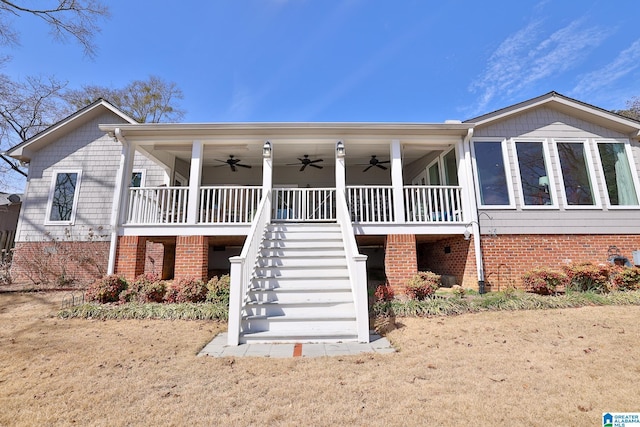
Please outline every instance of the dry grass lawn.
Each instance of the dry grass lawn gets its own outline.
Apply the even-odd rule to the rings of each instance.
[[[63,295],[54,293],[0,294],[0,425],[309,425],[535,425],[600,426],[602,411],[640,411],[640,307],[636,306],[517,312],[491,312],[444,318],[400,319],[401,327],[388,335],[400,352],[390,355],[367,355],[317,359],[217,358],[196,357],[197,352],[225,325],[212,322],[178,321],[118,321],[62,320],[54,317]]]

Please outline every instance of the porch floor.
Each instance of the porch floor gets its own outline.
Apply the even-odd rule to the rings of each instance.
[[[378,353],[383,354],[392,353],[396,351],[385,337],[381,336],[374,331],[370,331],[370,343],[349,342],[335,343],[312,343],[296,344],[292,343],[282,344],[260,344],[256,343],[227,346],[227,333],[223,332],[218,335],[199,352],[198,356],[227,357],[262,357],[277,358],[334,356],[355,355],[365,353]]]

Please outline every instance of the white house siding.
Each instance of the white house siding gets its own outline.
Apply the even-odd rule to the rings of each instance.
[[[29,168],[28,182],[22,209],[16,242],[31,242],[46,241],[52,237],[62,240],[87,240],[90,228],[95,234],[94,240],[109,240],[111,212],[115,179],[119,164],[121,145],[98,129],[98,123],[121,123],[122,119],[114,114],[106,113],[80,126],[55,142],[44,147],[33,155]],[[76,168],[82,170],[75,221],[74,225],[45,225],[48,199],[54,171],[62,171]],[[159,185],[165,183],[163,170],[141,155],[136,153],[134,169],[146,169],[146,185]],[[50,233],[50,238],[44,233]]]
[[[561,199],[561,184],[556,155],[554,149],[550,150],[550,163],[555,183],[555,196],[558,201],[558,209],[548,209],[524,208],[518,192],[519,178],[515,165],[516,159],[513,145],[508,143],[508,175],[513,185],[516,209],[481,209],[480,221],[483,235],[494,231],[498,234],[635,234],[640,233],[640,209],[618,209],[606,210],[605,188],[602,177],[596,172],[596,181],[599,191],[596,197],[600,199],[601,208],[574,209],[567,208]],[[494,138],[498,141],[503,139],[534,138],[545,138],[550,142],[554,139],[628,138],[628,136],[546,107],[541,107],[533,111],[484,127],[477,128],[474,133],[474,138]],[[636,171],[640,172],[640,147],[637,142],[631,141]],[[591,160],[595,166],[597,153],[591,152]]]

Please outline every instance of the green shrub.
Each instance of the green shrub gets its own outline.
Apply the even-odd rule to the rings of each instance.
[[[229,304],[230,292],[230,275],[224,275],[219,278],[215,276],[211,279],[209,281],[206,286],[207,290],[206,298],[206,302],[213,303],[221,303],[227,305]]]
[[[127,281],[123,278],[116,275],[109,275],[97,280],[89,286],[85,294],[87,301],[96,301],[101,303],[116,302],[118,301],[120,293],[126,289],[128,285]]]
[[[406,283],[406,294],[412,299],[419,300],[423,300],[433,295],[439,286],[440,280],[440,276],[432,272],[418,272]]]
[[[202,280],[191,278],[182,278],[178,280],[174,280],[172,284],[168,288],[165,295],[165,301],[169,303],[204,302],[207,294],[207,286]]]
[[[603,293],[608,291],[610,286],[610,281],[611,267],[607,265],[596,265],[589,263],[584,263],[563,267],[568,277],[567,289],[573,291],[581,291],[579,292],[591,291]]]
[[[541,268],[537,268],[529,271],[523,275],[523,285],[527,291],[543,295],[548,295],[555,292],[559,286],[567,284],[568,278],[566,274],[562,272],[553,270],[548,268],[543,267]]]
[[[611,283],[616,289],[625,291],[630,290],[640,290],[640,267],[623,267],[623,268],[614,272],[611,279]]]

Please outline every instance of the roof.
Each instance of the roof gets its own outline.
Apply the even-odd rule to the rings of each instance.
[[[4,154],[22,161],[29,161],[32,153],[54,141],[76,128],[106,111],[110,111],[120,117],[127,123],[135,123],[135,121],[112,104],[101,98],[63,119],[39,133],[7,150]]]
[[[632,138],[640,140],[640,121],[635,120],[601,108],[566,96],[554,91],[542,95],[465,121],[463,123],[474,123],[476,127],[482,127],[507,118],[524,113],[544,105],[565,113],[608,128],[630,135]]]

